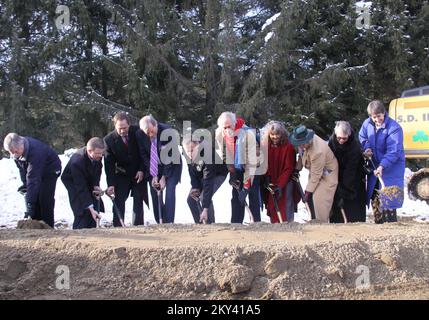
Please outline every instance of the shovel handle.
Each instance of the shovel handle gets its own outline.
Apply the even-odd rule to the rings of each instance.
[[[161,205],[162,207],[162,201],[161,197],[162,197],[161,189],[155,189],[157,190],[158,206],[158,210],[159,224],[163,224],[162,214],[162,210]]]
[[[282,218],[281,213],[280,211],[277,211],[277,215],[280,223],[283,223],[284,222]]]
[[[308,221],[311,221],[312,219],[312,215],[311,210],[309,206],[308,202],[304,202],[308,213],[309,218],[308,216]]]
[[[282,218],[281,213],[279,209],[277,200],[275,194],[274,190],[268,185],[266,188],[270,193],[272,197],[276,212],[280,223],[282,223],[284,222]]]
[[[381,186],[382,190],[383,189],[385,188],[385,184],[381,176],[379,175],[375,176],[379,179]],[[374,163],[372,159],[373,158],[369,158],[369,160],[374,170],[376,170],[375,164]]]
[[[379,179],[381,186],[382,190],[383,189],[385,188],[385,184],[381,176],[379,175],[376,177]]]
[[[245,206],[245,207],[249,215],[250,223],[253,224],[254,222],[254,218],[250,208],[247,203],[246,201]]]
[[[347,223],[348,222],[347,219],[344,208],[341,208],[341,212],[343,217],[344,223]]]

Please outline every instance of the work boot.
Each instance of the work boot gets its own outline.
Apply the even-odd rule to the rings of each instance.
[[[396,209],[392,209],[394,210],[386,210],[385,222],[397,222],[397,216]]]

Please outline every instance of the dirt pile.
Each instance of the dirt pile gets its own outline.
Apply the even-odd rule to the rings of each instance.
[[[0,299],[244,299],[356,299],[429,298],[429,276],[427,270],[429,263],[429,225],[409,222],[379,225],[367,224],[325,225],[314,223],[306,225],[292,224],[282,225],[256,224],[248,226],[234,225],[168,225],[121,229],[98,229],[77,231],[67,230],[0,230]]]
[[[17,229],[52,229],[50,226],[43,221],[34,220],[30,219],[25,219],[23,220],[19,220],[17,224]]]

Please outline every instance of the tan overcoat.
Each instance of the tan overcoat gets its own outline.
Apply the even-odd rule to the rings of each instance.
[[[323,222],[329,222],[329,217],[334,197],[338,182],[338,162],[328,145],[328,143],[315,134],[308,150],[304,150],[303,159],[303,164],[309,171],[308,183],[305,190],[309,192],[313,192],[313,197],[316,219],[317,219]]]

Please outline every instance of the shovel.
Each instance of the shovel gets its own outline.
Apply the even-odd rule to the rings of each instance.
[[[275,192],[271,187],[271,185],[267,185],[266,188],[270,193],[272,197],[274,204],[275,209],[280,223],[283,223],[283,218],[282,220],[281,212],[278,206],[278,202],[276,197]]]
[[[403,193],[402,189],[397,186],[392,186],[386,187],[384,182],[381,176],[377,174],[376,178],[377,177],[380,183],[381,189],[378,190],[378,192],[380,203],[379,208],[381,211],[386,210],[393,210],[397,208],[402,206],[403,198]],[[376,169],[371,157],[370,157],[370,161],[375,171]]]
[[[248,214],[249,214],[250,222],[252,225],[254,222],[254,218],[249,206],[247,202],[247,200],[245,200],[244,203],[245,204],[245,208]],[[233,184],[233,186],[237,191],[238,193],[239,191],[239,187],[235,184]]]
[[[303,189],[301,185],[298,177],[294,176],[292,176],[292,180],[297,184],[300,195],[302,200],[306,207],[306,209],[308,213],[308,220],[306,221],[310,221],[314,218],[312,218],[312,213],[308,203],[305,199],[305,195]]]
[[[101,199],[100,196],[97,200],[97,213],[99,216],[100,212],[100,205]],[[100,220],[97,216],[96,223],[96,228],[100,228]]]
[[[100,210],[101,196],[102,196],[104,192],[101,190],[94,190],[93,193],[93,195],[96,199],[97,200],[96,205],[96,210],[98,216],[100,214]],[[95,220],[96,224],[96,228],[100,228],[100,219],[97,217]]]
[[[196,200],[198,209],[200,214],[200,216],[203,210],[201,203],[199,199]],[[203,220],[203,224],[205,224],[208,222],[205,220]]]
[[[198,217],[194,217],[194,221],[197,223],[201,222],[200,221],[200,217],[203,210],[200,200],[200,198],[196,196],[192,196],[192,198],[196,203],[198,209],[199,215]],[[206,224],[206,222],[207,221],[203,220],[203,223]]]
[[[113,211],[115,211],[118,218],[122,227],[125,227],[125,224],[119,212],[119,209],[116,204],[114,200],[115,196],[114,195],[110,196],[106,193],[107,196],[111,199],[115,210]]]
[[[344,208],[342,206],[340,209],[343,217],[344,223],[347,223],[348,222],[347,219]]]
[[[252,213],[248,204],[246,200],[245,201],[245,207],[247,212],[248,212],[250,220],[250,224],[253,224],[254,222],[253,214]]]
[[[382,189],[378,190],[380,203],[380,210],[393,210],[397,208],[402,206],[403,192],[398,186],[392,186],[386,187],[384,182],[381,176],[377,176],[380,182],[381,188]]]
[[[162,213],[162,193],[161,189],[155,189],[157,190],[158,206],[158,210],[159,224],[163,224]]]

